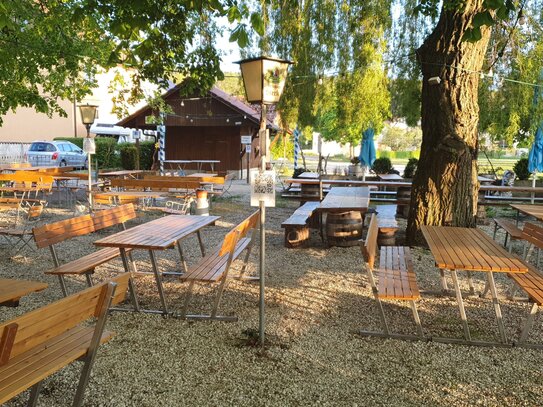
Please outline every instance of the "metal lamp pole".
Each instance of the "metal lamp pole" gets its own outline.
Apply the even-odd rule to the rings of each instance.
[[[264,346],[265,338],[265,226],[266,208],[264,200],[260,200],[259,204],[260,214],[260,266],[259,281],[260,285],[259,306],[259,336],[261,346]],[[266,170],[267,141],[266,124],[267,106],[262,102],[261,107],[260,136],[261,164],[261,170],[262,172]]]
[[[91,154],[95,153],[95,148],[94,141],[90,137],[90,129],[95,120],[98,106],[94,105],[89,105],[88,103],[85,105],[81,105],[79,106],[81,117],[82,122],[85,126],[87,131],[87,136],[84,141],[83,148],[87,155],[88,184],[88,195],[89,209],[91,213],[93,211],[92,194],[92,175]]]

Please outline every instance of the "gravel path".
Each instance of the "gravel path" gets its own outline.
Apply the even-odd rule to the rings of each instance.
[[[315,231],[312,236],[312,248],[284,249],[281,222],[293,212],[296,203],[279,201],[277,207],[268,209],[267,258],[267,330],[269,345],[264,351],[253,345],[258,324],[258,284],[234,281],[227,286],[221,307],[222,313],[238,315],[237,323],[188,322],[160,316],[113,312],[108,321],[108,328],[118,333],[113,340],[100,348],[85,400],[87,406],[337,406],[473,406],[543,406],[543,353],[537,350],[486,348],[359,337],[355,332],[360,329],[379,329],[379,320],[365,275],[359,248],[325,248]],[[0,308],[0,320],[4,321],[60,298],[61,294],[57,280],[42,273],[52,265],[47,250],[8,260],[6,248],[0,245],[0,277],[23,278],[49,282],[49,289],[23,298],[18,308]],[[426,296],[418,304],[424,330],[431,335],[462,337],[462,330],[455,298]],[[251,212],[241,183],[230,189],[236,197],[216,202],[212,212],[223,217],[217,224],[204,230],[203,237],[208,248],[217,245],[228,230]],[[73,364],[46,380],[39,406],[71,405],[81,364]],[[467,296],[465,304],[474,339],[497,340],[495,319],[490,300]],[[419,285],[424,289],[439,289],[439,274],[427,249],[414,248],[413,252]],[[394,331],[415,333],[410,310],[405,303],[385,301],[385,312]],[[502,306],[508,337],[517,337],[521,322],[528,310],[528,304],[503,300]],[[76,239],[59,246],[59,252],[66,261],[92,251],[95,235]],[[159,299],[152,278],[142,277],[136,283],[141,303],[146,307],[159,307]],[[186,287],[169,277],[165,284],[168,302],[173,309],[181,309]],[[203,286],[196,292],[192,310],[209,310],[214,290]],[[176,250],[158,254],[162,269],[180,268]],[[96,280],[105,279],[123,269],[119,260],[96,269]],[[189,238],[183,245],[190,262],[194,262],[199,256],[198,240]],[[543,342],[542,320],[538,317],[530,341]],[[151,271],[146,253],[135,253],[140,271]],[[69,216],[67,211],[50,209],[47,221]],[[83,277],[68,282],[71,293],[84,288]],[[504,293],[509,283],[505,276],[497,276],[498,289]],[[18,406],[27,400],[28,393],[12,400],[7,406]],[[256,252],[251,258],[250,271],[255,275],[258,258]],[[475,275],[477,290],[484,287],[483,276]],[[133,224],[146,221],[157,215],[144,214]],[[463,289],[467,290],[466,276],[460,273]]]

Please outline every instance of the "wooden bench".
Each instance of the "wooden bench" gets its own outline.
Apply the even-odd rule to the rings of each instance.
[[[532,346],[541,348],[543,345],[527,345],[527,338],[533,324],[534,319],[539,309],[543,304],[543,275],[533,266],[528,264],[528,273],[509,273],[508,275],[528,296],[530,302],[532,302],[532,307],[524,323],[517,345],[524,346]],[[543,227],[527,222],[524,226],[522,233],[522,238],[532,245],[539,249],[543,249]]]
[[[202,258],[198,263],[188,269],[187,272],[180,276],[180,280],[189,282],[189,286],[187,292],[185,302],[180,317],[184,319],[205,320],[236,321],[238,317],[232,316],[225,316],[217,315],[219,305],[228,279],[231,278],[252,280],[256,280],[259,278],[245,277],[244,275],[246,271],[251,250],[254,244],[260,212],[256,211],[233,229],[226,235],[221,246],[216,249],[211,253]],[[219,283],[211,314],[207,315],[203,315],[187,314],[188,307],[191,299],[195,282],[210,284],[208,283]],[[246,253],[240,274],[234,277],[229,277],[230,266],[246,249]]]
[[[130,273],[124,273],[115,279],[90,288],[30,312],[0,325],[0,404],[4,403],[31,387],[29,406],[36,406],[43,380],[75,361],[80,360],[84,363],[72,406],[80,406],[83,402],[85,390],[99,345],[112,339],[113,333],[105,330],[109,306],[124,301]]]
[[[523,240],[523,234],[522,230],[517,227],[513,222],[504,219],[498,218],[493,218],[495,225],[493,234],[493,238],[495,241],[498,229],[503,229],[505,233],[504,243],[503,246],[507,248],[508,237],[510,237],[509,251],[511,253],[514,240]]]
[[[64,296],[68,296],[64,277],[68,275],[85,275],[88,286],[92,286],[92,275],[96,267],[120,256],[119,248],[105,248],[66,263],[60,264],[55,245],[71,238],[88,234],[115,225],[120,225],[123,229],[125,222],[136,217],[133,204],[124,205],[96,212],[92,215],[84,215],[74,218],[47,224],[33,229],[34,240],[38,248],[49,247],[55,267],[44,274],[57,275]]]
[[[193,191],[201,187],[200,182],[196,181],[170,180],[158,180],[136,179],[112,179],[110,184],[113,188],[146,190],[157,191],[163,190],[167,191],[172,190],[176,190]]]
[[[372,214],[366,239],[361,246],[362,253],[364,258],[366,270],[373,294],[377,304],[382,325],[383,332],[361,331],[361,335],[398,338],[398,339],[424,339],[422,328],[415,301],[421,297],[413,268],[411,253],[409,247],[387,246],[381,247],[379,255],[378,280],[374,276],[374,269],[377,251],[378,220],[376,214]],[[382,299],[403,300],[410,303],[417,328],[418,336],[410,335],[391,333],[388,326],[381,301]]]
[[[398,223],[396,219],[397,205],[379,205],[375,207],[378,221],[378,244],[381,246],[394,246],[396,243],[396,234],[398,230]]]
[[[315,212],[321,203],[318,202],[307,202],[296,209],[294,213],[286,220],[280,226],[285,229],[285,237],[284,246],[288,248],[294,248],[300,246],[309,241],[311,223]]]

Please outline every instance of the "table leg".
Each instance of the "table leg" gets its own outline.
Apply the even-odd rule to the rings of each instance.
[[[205,257],[205,248],[203,244],[202,238],[200,232],[200,230],[198,230],[197,233],[197,235],[201,251],[202,257]]]
[[[164,292],[163,293],[162,279],[158,269],[158,265],[157,260],[155,254],[153,250],[149,250],[150,257],[155,278],[157,284],[157,288],[159,292],[159,295],[161,302],[164,316],[165,315],[169,314],[168,313]]]
[[[456,293],[456,296],[461,317],[464,331],[464,336],[467,341],[471,341],[471,338],[469,328],[465,311],[461,291],[458,282],[457,274],[455,269],[450,269]]]
[[[186,273],[188,270],[188,269],[184,256],[184,255],[180,240],[179,242],[178,240],[176,243],[180,257],[183,267],[184,272]]]
[[[137,296],[134,285],[132,279],[129,279],[129,288],[131,296],[132,301],[135,311],[140,311],[139,303],[137,297]],[[130,272],[131,270],[129,263],[130,264],[125,248],[120,248],[121,260],[122,258],[123,265],[125,269],[125,272]]]
[[[488,272],[487,275],[488,282],[492,295],[492,299],[497,319],[498,328],[500,335],[502,343],[507,343],[506,337],[501,310],[498,300],[497,292],[494,279],[492,272]]]

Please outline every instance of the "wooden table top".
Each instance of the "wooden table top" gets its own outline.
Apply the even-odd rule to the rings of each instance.
[[[479,229],[455,227],[423,226],[421,229],[433,255],[438,268],[459,270],[501,272],[524,273],[528,271],[527,267],[520,259],[508,252],[485,233]]]
[[[104,177],[113,176],[123,176],[135,174],[138,174],[146,172],[145,170],[120,170],[118,171],[113,171],[109,172],[99,173],[99,176],[106,176]]]
[[[145,223],[98,240],[93,243],[97,246],[108,247],[131,248],[154,250],[163,250],[172,246],[178,241],[208,225],[215,223],[221,217],[215,216],[175,215],[170,215]]]
[[[340,185],[367,186],[398,187],[411,187],[413,183],[402,181],[403,182],[395,181],[396,182],[388,181],[370,181],[350,180],[324,179],[309,179],[295,178],[291,178],[286,180],[283,182],[290,184],[316,184],[323,183],[321,184]]]
[[[404,178],[397,174],[377,174],[377,177],[382,180],[385,181],[404,181]]]
[[[20,298],[31,293],[43,290],[48,287],[48,284],[46,283],[31,281],[10,279],[0,279],[0,306],[4,303],[16,302]]]
[[[299,178],[310,179],[318,179],[320,178],[320,174],[319,173],[311,172],[303,172],[298,176]]]
[[[321,203],[318,210],[331,212],[362,211],[367,210],[369,203],[369,188],[365,187],[333,187]]]
[[[110,196],[131,197],[161,197],[171,195],[167,192],[153,191],[108,191],[104,192],[95,192],[92,194],[103,196]]]
[[[511,204],[510,206],[518,211],[523,213],[534,217],[539,220],[543,220],[543,205],[518,204]]]
[[[203,178],[208,177],[216,177],[219,175],[216,173],[194,173],[186,175],[186,177],[199,177]]]

